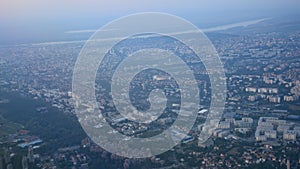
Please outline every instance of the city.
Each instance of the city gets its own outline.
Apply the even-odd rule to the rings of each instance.
[[[104,62],[98,70],[95,88],[98,108],[74,100],[72,90],[72,83],[73,71],[78,55],[85,44],[84,40],[0,46],[0,169],[6,169],[18,168],[29,169],[42,168],[46,169],[65,168],[79,169],[98,168],[122,168],[126,169],[133,168],[145,169],[150,168],[164,169],[179,168],[277,168],[300,168],[300,42],[300,31],[299,20],[273,18],[247,27],[239,27],[206,33],[219,55],[225,71],[227,87],[225,107],[222,118],[214,123],[216,130],[209,131],[213,134],[206,142],[199,141],[199,136],[204,127],[204,123],[210,111],[211,98],[218,98],[212,94],[210,82],[208,76],[211,72],[207,71],[200,61],[191,55],[189,49],[167,38],[159,37],[150,37],[146,40],[129,40],[128,44],[120,44],[109,51]],[[130,89],[132,100],[142,112],[149,106],[147,98],[154,89],[163,88],[163,92],[168,101],[162,115],[145,114],[144,119],[151,119],[152,123],[138,123],[125,118],[117,111],[111,96],[111,80],[116,66],[130,53],[136,50],[153,47],[173,51],[193,69],[200,92],[200,106],[197,112],[192,112],[197,115],[195,122],[188,134],[179,144],[164,153],[147,158],[128,158],[119,156],[109,152],[99,146],[85,132],[85,128],[78,122],[83,119],[76,117],[75,107],[81,107],[83,113],[99,110],[102,114],[95,118],[95,124],[94,128],[100,130],[106,122],[113,128],[108,133],[119,132],[126,136],[142,138],[151,137],[161,133],[175,123],[181,108],[180,103],[181,94],[177,83],[169,74],[154,70],[149,70],[136,75]],[[178,138],[182,138],[181,128],[177,127],[172,134]],[[125,144],[118,140],[118,145],[105,144],[121,149]],[[131,110],[133,119],[141,112]],[[154,97],[159,102],[164,102],[162,98]],[[191,112],[185,112],[185,116],[189,116]],[[136,69],[133,66],[127,69]],[[192,82],[185,80],[187,84]]]

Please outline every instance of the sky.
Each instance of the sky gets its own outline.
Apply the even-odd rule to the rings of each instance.
[[[46,40],[53,37],[53,33],[57,35],[68,30],[93,29],[98,28],[110,21],[118,18],[122,16],[138,12],[161,12],[170,13],[184,18],[197,25],[205,26],[210,25],[229,24],[235,21],[243,21],[251,19],[258,19],[275,15],[287,15],[294,12],[299,11],[300,4],[300,0],[105,0],[15,0],[0,0],[0,35],[1,37],[0,42],[5,42],[17,43],[26,40],[41,39]]]

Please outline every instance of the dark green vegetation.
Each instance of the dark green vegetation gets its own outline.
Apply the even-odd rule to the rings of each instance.
[[[46,150],[44,151],[50,152],[55,151],[57,148],[62,147],[76,145],[80,144],[82,139],[86,137],[86,136],[76,118],[58,111],[57,109],[51,108],[51,106],[43,102],[28,98],[15,93],[11,93],[1,92],[1,97],[5,98],[10,100],[10,102],[5,104],[1,104],[0,111],[0,115],[9,121],[23,125],[25,129],[30,130],[32,134],[36,135],[45,141],[46,145],[41,147]],[[47,107],[49,111],[46,113],[40,113],[35,109],[42,106]],[[10,122],[9,124],[14,124]]]
[[[12,122],[6,119],[2,116],[0,114],[0,137],[4,137],[10,135],[8,134],[13,134],[15,133],[22,128],[22,125],[15,123]]]

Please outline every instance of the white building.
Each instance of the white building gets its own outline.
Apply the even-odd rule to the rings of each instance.
[[[286,130],[288,131],[285,131],[283,135],[283,139],[286,140],[295,141],[297,137],[297,133],[295,131],[291,130]]]
[[[230,129],[231,127],[231,126],[230,122],[222,121],[221,121],[218,126],[218,128],[223,129]]]
[[[276,139],[277,137],[277,132],[274,130],[266,130],[264,133],[264,134],[267,138]]]
[[[236,120],[234,123],[234,125],[240,128],[251,128],[253,124],[253,119],[251,118],[243,118],[240,120]]]

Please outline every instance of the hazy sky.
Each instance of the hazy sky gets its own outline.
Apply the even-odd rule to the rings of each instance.
[[[67,30],[97,28],[110,21],[124,15],[139,12],[165,12],[177,15],[185,18],[196,24],[201,23],[206,23],[217,24],[223,22],[229,23],[234,20],[242,21],[249,19],[259,19],[259,17],[270,17],[277,14],[287,14],[299,10],[300,4],[300,0],[204,0],[116,0],[29,0],[0,0],[0,34],[3,39],[16,38],[20,37],[29,38],[33,36],[45,36],[54,32],[59,32]]]
[[[48,17],[69,17],[81,15],[85,16],[96,15],[101,15],[121,14],[133,12],[150,11],[160,11],[171,12],[191,10],[195,10],[212,11],[216,12],[220,10],[252,10],[260,10],[258,9],[268,10],[272,9],[279,10],[286,10],[294,8],[299,8],[300,4],[300,0],[105,0],[107,1],[101,0],[0,0],[0,15],[1,19],[23,19]]]

